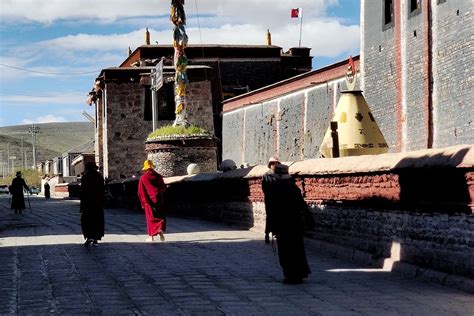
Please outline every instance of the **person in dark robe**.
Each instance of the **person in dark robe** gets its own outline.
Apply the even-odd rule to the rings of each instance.
[[[88,247],[92,244],[93,246],[97,246],[99,241],[104,235],[104,180],[102,176],[98,171],[98,168],[95,163],[87,163],[85,166],[85,173],[81,179],[80,201],[81,221],[81,226],[84,238],[86,240],[82,246]]]
[[[272,167],[269,160],[270,171],[264,174],[262,181],[262,188],[265,198],[265,205],[267,217],[266,224],[266,231],[276,236],[279,261],[284,276],[283,283],[288,284],[299,284],[303,282],[303,279],[308,277],[311,271],[307,262],[304,244],[304,213],[307,206],[298,187],[296,185],[293,178],[288,173],[288,166],[280,164],[278,161]]]
[[[22,214],[22,210],[26,208],[25,206],[24,195],[23,190],[26,189],[28,193],[29,192],[29,188],[26,183],[24,179],[22,177],[21,171],[18,171],[9,188],[11,196],[11,209],[15,209],[15,214]]]
[[[161,241],[165,241],[164,233],[166,230],[166,210],[164,198],[166,187],[162,176],[154,170],[155,166],[151,160],[145,160],[143,169],[144,173],[140,178],[138,186],[138,196],[142,207],[145,213],[147,225],[147,236],[146,241],[151,242],[155,241],[154,237],[159,236]]]
[[[50,186],[48,182],[45,182],[44,185],[44,197],[47,199],[51,198],[50,197]]]
[[[271,206],[269,206],[272,202],[269,195],[264,195],[264,201],[266,212],[265,235],[265,243],[268,244],[270,243],[270,235],[271,233],[270,228],[270,224],[272,221],[272,217],[271,219],[272,214],[267,210],[271,210]],[[267,166],[269,170],[264,175],[262,179],[262,190],[263,188],[265,194],[265,189],[264,187],[271,181],[265,181],[267,180],[271,180],[275,170],[275,166],[279,164],[281,164],[278,159],[279,158],[271,157],[268,162]]]

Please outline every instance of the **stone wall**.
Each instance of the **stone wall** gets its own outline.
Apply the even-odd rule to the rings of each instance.
[[[104,177],[111,179],[116,179],[123,175],[129,177],[141,170],[142,163],[146,158],[145,148],[144,143],[148,135],[152,130],[152,122],[144,121],[144,87],[133,82],[127,83],[118,83],[110,82],[106,84],[106,124],[107,135],[104,134],[104,154],[107,158],[103,160],[109,162],[104,167]]]
[[[473,108],[474,96],[472,92],[474,88],[474,42],[472,37],[474,25],[473,7],[471,1],[445,1],[433,7],[433,51],[434,101],[435,105],[434,120],[435,126],[434,143],[438,148],[452,144],[469,144],[474,142],[474,112]]]
[[[362,15],[361,42],[361,72],[364,84],[362,85],[367,101],[392,152],[444,147],[459,144],[469,144],[474,142],[474,111],[472,110],[474,82],[472,78],[474,73],[474,44],[472,37],[473,22],[472,5],[471,1],[420,1],[420,8],[414,12],[409,12],[409,1],[393,1],[394,7],[393,23],[389,26],[383,26],[383,1],[362,0],[361,5]]]
[[[195,124],[207,130],[211,133],[214,134],[213,110],[212,106],[211,81],[196,81],[188,83],[186,91],[187,95],[187,113],[190,124]]]
[[[290,169],[307,202],[316,221],[316,230],[312,238],[339,246],[348,258],[373,258],[365,263],[379,263],[391,255],[393,243],[400,244],[400,261],[396,264],[412,267],[415,274],[432,269],[443,284],[448,282],[447,274],[474,279],[474,146],[462,146],[440,150],[429,150],[406,154],[386,154],[375,156],[348,157],[333,159],[317,159],[302,161],[291,164]],[[165,178],[169,186],[167,196],[170,212],[178,215],[197,216],[230,223],[262,232],[265,221],[265,212],[260,178],[267,169],[263,166],[240,169],[223,173],[202,174],[191,177]],[[467,285],[461,285],[465,289],[469,289]]]
[[[361,18],[365,26],[361,30],[361,39],[363,47],[363,52],[361,55],[361,73],[363,84],[364,95],[378,124],[381,131],[384,136],[391,151],[400,151],[401,147],[401,140],[398,132],[400,129],[398,117],[398,113],[402,109],[397,104],[397,99],[396,90],[401,90],[401,83],[398,79],[401,70],[399,65],[395,62],[396,45],[394,32],[395,32],[394,26],[383,30],[383,8],[382,1],[375,1],[363,0],[361,3]]]
[[[110,179],[117,179],[122,176],[129,177],[139,172],[144,160],[148,158],[145,149],[145,142],[148,136],[152,131],[152,121],[145,121],[145,89],[150,87],[139,85],[136,81],[124,82],[106,82],[105,105],[106,116],[104,120],[103,141],[104,162],[103,171],[104,176]],[[188,83],[187,92],[187,97],[189,101],[187,109],[190,123],[199,125],[212,133],[214,129],[212,111],[211,85],[209,81],[196,81]],[[159,121],[158,127],[172,123],[172,121]]]
[[[153,161],[156,167],[156,171],[165,177],[183,175],[187,175],[187,167],[191,164],[198,164],[201,172],[217,172],[217,143],[215,139],[211,137],[183,136],[177,137],[169,137],[158,139],[148,140],[146,143],[147,158]]]
[[[402,62],[405,91],[405,97],[402,104],[403,104],[405,116],[405,133],[404,146],[405,150],[414,150],[426,148],[426,141],[428,137],[426,128],[427,120],[425,105],[424,86],[424,62],[423,45],[426,40],[427,34],[423,32],[423,16],[420,9],[417,14],[411,14],[406,21],[406,29],[403,29],[405,41],[403,44],[405,49]]]
[[[319,149],[340,96],[340,91],[346,89],[344,78],[333,78],[323,83],[314,84],[288,94],[286,93],[278,94],[278,87],[273,97],[259,103],[245,105],[235,110],[223,113],[223,159],[232,159],[239,165],[246,163],[252,165],[263,164],[272,156],[277,156],[283,161],[292,161],[320,157]]]

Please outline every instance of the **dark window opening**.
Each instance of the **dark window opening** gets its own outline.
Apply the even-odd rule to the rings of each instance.
[[[410,0],[410,12],[412,12],[418,9],[420,4],[418,0]]]
[[[438,5],[446,2],[446,0],[438,0],[437,5],[438,3]]]
[[[174,86],[174,82],[170,82],[164,84],[162,88],[157,92],[158,112],[158,120],[175,120],[175,109]]]
[[[175,116],[174,86],[174,82],[170,82],[165,84],[156,92],[156,100],[158,107],[158,120],[174,120]],[[144,95],[144,121],[152,121],[152,92],[149,86],[146,85]]]
[[[421,0],[410,0],[409,3],[409,17],[415,16],[421,12]]]
[[[144,89],[144,120],[147,121],[152,121],[152,102],[151,91],[150,86],[145,86]]]
[[[383,30],[385,30],[392,27],[393,25],[393,0],[384,0],[383,3]]]

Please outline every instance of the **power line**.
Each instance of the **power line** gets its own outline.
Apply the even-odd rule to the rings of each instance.
[[[9,65],[3,64],[0,63],[0,67],[1,66],[22,71],[34,73],[50,75],[65,76],[71,76],[82,75],[98,73],[99,71],[82,72],[74,73],[61,73],[49,72],[39,71],[23,68]]]
[[[196,12],[197,16],[197,20],[199,32],[200,37],[201,47],[202,47],[203,42],[202,40],[202,36],[200,22],[199,12],[198,7],[197,0],[195,0]]]
[[[200,39],[201,47],[202,58],[204,58],[204,50],[202,38],[202,34],[201,29],[200,20],[198,7],[197,0],[195,0],[196,13],[197,17],[198,26]],[[204,72],[205,76],[205,80],[207,81],[207,72]]]

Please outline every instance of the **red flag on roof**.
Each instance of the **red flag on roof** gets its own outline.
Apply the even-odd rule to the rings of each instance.
[[[294,8],[292,9],[291,10],[291,18],[296,18],[300,17],[301,13],[301,8]]]

